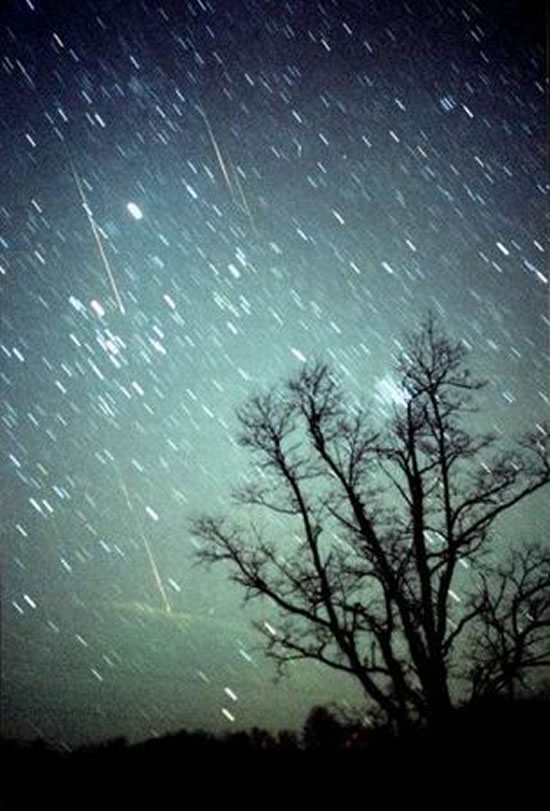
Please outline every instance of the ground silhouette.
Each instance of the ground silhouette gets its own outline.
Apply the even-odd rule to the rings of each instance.
[[[99,797],[106,809],[117,791],[134,807],[146,807],[145,794],[157,787],[164,797],[173,799],[199,791],[204,798],[218,794],[228,801],[254,796],[254,792],[276,792],[286,785],[289,791],[303,791],[309,798],[322,796],[339,786],[343,794],[368,791],[370,795],[395,796],[407,787],[407,797],[423,796],[427,780],[432,788],[467,785],[488,789],[494,797],[506,787],[507,792],[521,791],[525,798],[546,783],[550,713],[550,691],[515,700],[501,697],[476,701],[453,711],[444,727],[420,726],[401,736],[388,726],[366,726],[360,722],[342,721],[330,708],[316,707],[310,712],[300,735],[287,729],[275,734],[259,728],[238,731],[219,736],[202,731],[181,731],[130,745],[123,737],[67,751],[40,740],[31,742],[1,741],[2,799],[4,808],[27,808],[36,797],[43,803],[55,802],[56,809]]]

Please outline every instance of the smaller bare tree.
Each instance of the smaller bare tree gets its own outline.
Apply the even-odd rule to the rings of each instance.
[[[472,698],[504,693],[512,699],[532,686],[532,678],[542,672],[550,672],[550,557],[549,550],[540,544],[532,543],[511,551],[504,562],[491,564],[484,562],[479,567],[479,590],[472,595],[470,603],[478,617],[471,644],[471,665],[468,674]]]

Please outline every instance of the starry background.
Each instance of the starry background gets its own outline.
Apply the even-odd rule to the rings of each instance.
[[[237,590],[222,572],[196,568],[187,520],[199,511],[230,511],[230,491],[247,467],[247,456],[236,445],[235,409],[252,392],[281,380],[315,356],[331,362],[352,392],[372,395],[382,416],[394,396],[392,366],[404,329],[413,327],[429,306],[471,350],[471,367],[491,382],[483,394],[480,421],[507,434],[550,417],[548,362],[547,168],[545,26],[542,3],[336,0],[193,0],[176,2],[8,0],[1,5],[0,219],[2,486],[2,733],[22,737],[42,736],[68,745],[123,734],[134,740],[180,728],[298,727],[313,703],[359,700],[352,683],[310,665],[296,666],[289,681],[275,685]],[[498,530],[501,543],[548,535],[549,515],[541,501],[523,506]],[[166,613],[146,545],[159,571],[172,612]]]

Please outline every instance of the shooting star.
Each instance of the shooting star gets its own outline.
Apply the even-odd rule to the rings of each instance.
[[[197,106],[197,109],[203,118],[218,162],[227,185],[233,197],[234,197],[234,192],[228,170],[215,137],[207,115],[201,107]]]
[[[92,210],[87,199],[79,176],[71,159],[69,159],[71,170],[82,204],[87,216],[98,250],[100,257],[104,267],[119,310],[122,314],[126,313],[124,307],[115,279],[114,275],[105,252],[99,229],[95,221]]]
[[[171,606],[168,600],[166,591],[163,584],[154,558],[150,546],[142,529],[140,529],[140,535],[147,553],[153,574],[157,587],[161,596],[166,613],[171,613]]]
[[[238,173],[232,163],[231,166],[233,172],[233,176],[235,180],[235,184],[242,202],[242,207],[247,215],[249,219],[251,227],[253,231],[256,235],[259,235],[252,213],[247,200],[245,196],[243,188],[239,178]]]
[[[230,191],[234,203],[244,211],[248,218],[252,229],[255,234],[259,233],[254,220],[251,209],[245,196],[244,191],[237,172],[230,159],[226,162],[223,157],[209,120],[204,110],[200,106],[195,105],[197,110],[203,118],[217,159],[225,181]],[[232,181],[231,176],[234,178],[234,184]]]
[[[126,502],[129,511],[135,519],[139,535],[143,543],[153,575],[153,578],[158,589],[161,597],[165,612],[169,615],[172,610],[154,557],[149,543],[139,520],[134,512],[133,505],[127,488],[118,470],[117,471],[117,477],[121,488],[125,497]]]

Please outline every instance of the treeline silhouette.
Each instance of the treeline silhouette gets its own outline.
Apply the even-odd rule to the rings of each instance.
[[[121,736],[97,744],[81,746],[70,751],[40,740],[29,742],[2,739],[0,752],[4,790],[0,799],[9,807],[25,807],[25,797],[48,786],[57,794],[57,807],[69,785],[81,792],[97,789],[97,781],[107,777],[112,785],[124,783],[128,792],[144,779],[177,789],[226,790],[230,794],[238,789],[279,784],[286,779],[315,793],[339,783],[351,790],[367,783],[371,789],[394,790],[401,779],[429,779],[432,785],[447,780],[467,779],[494,783],[494,789],[518,782],[533,789],[539,780],[547,780],[550,746],[550,694],[547,690],[531,697],[512,700],[503,698],[474,702],[453,711],[443,726],[416,726],[406,735],[394,733],[389,726],[367,726],[362,722],[342,720],[331,708],[313,707],[300,734],[290,729],[273,733],[257,727],[216,736],[208,732],[183,730],[133,744]],[[8,805],[8,783],[14,804]]]

